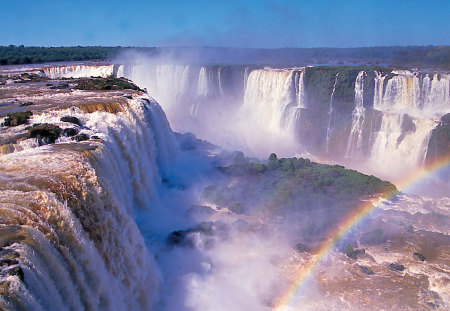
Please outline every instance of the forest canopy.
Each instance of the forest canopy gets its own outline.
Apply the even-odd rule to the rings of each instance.
[[[446,69],[450,69],[450,46],[405,46],[346,48],[296,48],[262,49],[215,47],[110,47],[97,46],[51,47],[30,47],[9,45],[11,46],[0,46],[0,65],[9,65],[69,61],[104,60],[115,58],[123,51],[131,50],[152,56],[167,53],[176,57],[195,53],[202,62],[207,63],[261,64],[295,65],[322,64],[342,65],[350,62],[389,66],[404,66],[427,67]]]

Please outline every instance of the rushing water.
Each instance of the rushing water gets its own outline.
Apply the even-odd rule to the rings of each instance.
[[[81,119],[81,132],[100,138],[78,143],[63,137],[56,144],[40,146],[35,139],[24,139],[0,155],[0,263],[0,304],[4,309],[49,310],[272,310],[284,288],[291,283],[293,273],[315,259],[308,253],[297,253],[292,250],[293,243],[300,237],[295,228],[295,218],[284,220],[269,214],[248,215],[235,213],[206,199],[203,190],[221,178],[215,168],[229,162],[234,157],[203,141],[196,140],[188,135],[175,137],[161,107],[149,97],[142,94],[129,100],[115,113],[100,110],[87,113],[77,107],[43,110],[32,115],[31,123],[53,123],[65,128],[73,126],[59,120],[68,115]],[[306,291],[299,294],[295,303],[305,310],[378,309],[447,309],[450,298],[448,294],[449,256],[448,224],[450,204],[447,197],[439,199],[402,195],[378,207],[368,219],[350,233],[358,247],[365,247],[365,253],[356,262],[335,248],[313,274]],[[310,127],[323,131],[325,140],[332,140],[328,118],[339,81],[337,74],[326,106],[324,123],[308,124],[309,107],[305,95],[305,69],[257,69],[241,68],[229,73],[224,68],[186,65],[157,65],[150,76],[144,67],[77,67],[48,69],[49,75],[64,76],[103,75],[112,72],[130,77],[153,93],[170,112],[168,118],[177,122],[180,128],[187,125],[214,139],[227,139],[229,145],[247,147],[256,155],[282,150],[287,153],[300,146],[295,132]],[[366,159],[375,163],[404,163],[413,167],[423,162],[430,133],[439,117],[448,111],[448,76],[427,75],[419,77],[409,72],[399,72],[385,83],[387,77],[377,72],[374,81],[374,109],[381,113],[380,125],[372,134],[373,145]],[[359,148],[368,119],[364,98],[365,72],[360,71],[355,80],[353,113],[349,117],[350,128],[341,143],[351,157],[364,156]],[[173,231],[191,228],[201,221],[210,221],[207,230],[190,231],[187,245],[168,245],[167,236]],[[383,241],[374,243],[364,238],[366,233],[381,230]],[[243,137],[239,142],[232,136],[218,137],[217,133],[225,130]],[[401,272],[391,270],[388,265],[393,262],[404,264],[406,268]],[[12,136],[24,132],[26,125],[7,130]],[[214,111],[226,114],[211,117],[212,123],[202,120]],[[370,276],[361,271],[360,264],[375,272]],[[422,261],[413,256],[414,252],[422,253],[427,259]],[[228,190],[237,181],[225,180]],[[229,105],[224,103],[224,98],[238,101]],[[236,97],[230,93],[235,88],[241,88]],[[302,219],[304,225],[319,219]],[[66,94],[67,98],[80,94],[74,92]]]

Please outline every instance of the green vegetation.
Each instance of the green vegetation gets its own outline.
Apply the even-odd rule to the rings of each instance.
[[[28,138],[37,138],[40,145],[44,144],[50,144],[55,142],[59,137],[62,131],[58,126],[52,124],[48,124],[47,123],[43,124],[35,124],[32,126],[27,128],[28,130]]]
[[[315,67],[310,67],[306,68],[304,80],[306,93],[311,107],[323,109],[328,109],[337,73],[338,76],[333,97],[333,105],[336,110],[341,113],[350,113],[354,108],[355,93],[354,93],[356,77],[360,71],[365,71],[363,82],[364,84],[364,106],[373,106],[374,78],[375,76],[374,71],[382,72],[384,75],[388,75],[392,70],[386,67],[376,66],[319,66]]]
[[[239,64],[281,64],[289,66],[295,66],[309,64],[329,63],[344,64],[345,62],[394,65],[424,67],[435,67],[450,69],[450,46],[411,46],[403,47],[399,46],[385,47],[345,48],[293,48],[271,49],[251,49],[231,48],[199,47],[157,48],[153,47],[143,48],[121,47],[102,47],[98,46],[84,47],[79,46],[73,47],[28,47],[11,45],[0,47],[0,65],[22,64],[63,61],[100,60],[115,58],[121,50],[133,50],[142,54],[155,55],[166,53],[177,56],[194,51],[204,58],[206,62],[211,62],[211,55],[218,55],[225,54],[230,55],[228,62]]]
[[[359,267],[362,272],[368,275],[373,275],[374,273],[369,267],[363,266],[360,265]]]
[[[7,118],[5,119],[4,124],[6,126],[16,126],[20,125],[25,124],[27,123],[32,113],[31,111],[26,111],[22,112],[18,112],[9,114],[7,114]]]
[[[138,87],[130,81],[124,78],[118,78],[111,76],[106,78],[84,78],[80,79],[74,89],[87,90],[123,90],[128,89],[140,91],[144,91]]]
[[[350,244],[346,244],[345,248],[342,250],[344,254],[345,254],[349,257],[356,260],[360,254],[365,254],[365,249],[354,249]]]
[[[12,79],[15,79],[14,83],[18,83],[37,82],[43,82],[48,80],[48,78],[44,76],[41,76],[37,74],[31,73],[22,73],[21,75],[14,78]]]
[[[280,192],[289,192],[289,188],[295,188],[299,192],[305,192],[309,191],[318,192],[343,200],[359,197],[365,195],[369,195],[385,193],[389,194],[397,191],[394,185],[389,182],[380,180],[379,178],[362,174],[354,170],[345,169],[342,165],[328,165],[312,162],[308,159],[298,158],[284,158],[278,159],[275,154],[271,154],[268,160],[267,165],[260,163],[249,161],[235,162],[222,170],[228,174],[242,176],[253,176],[264,175],[276,180],[277,184],[276,190]]]
[[[95,60],[101,60],[114,57],[120,49],[120,47],[83,47],[79,46],[75,47],[28,47],[11,45],[0,47],[0,65],[12,65],[21,64],[42,63],[47,62],[70,61]]]
[[[67,136],[71,137],[77,135],[79,131],[77,130],[79,129],[73,128],[65,128],[63,131],[63,133]]]
[[[265,163],[256,162],[237,155],[229,166],[218,168],[224,174],[225,180],[217,182],[205,188],[203,195],[205,199],[219,206],[228,208],[232,212],[243,214],[262,213],[266,215],[272,215],[274,219],[287,215],[291,218],[304,222],[300,229],[306,238],[303,242],[308,243],[308,238],[317,239],[349,212],[361,205],[361,199],[368,196],[381,194],[391,195],[397,192],[395,186],[388,182],[375,177],[362,174],[353,170],[348,170],[341,166],[315,163],[303,158],[279,158],[273,153]]]
[[[79,126],[81,126],[81,123],[79,119],[75,117],[69,116],[65,116],[60,118],[60,121],[65,122],[67,122],[75,124]]]
[[[80,134],[74,137],[75,140],[79,142],[82,141],[84,141],[89,140],[89,136],[88,135],[83,133],[84,134]]]

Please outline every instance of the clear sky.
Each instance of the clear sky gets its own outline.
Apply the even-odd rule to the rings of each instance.
[[[178,45],[276,48],[281,47],[347,47],[393,45],[450,45],[450,0],[254,0],[204,0],[161,0],[155,1],[147,0],[0,0],[0,45],[10,45],[66,46],[75,45],[140,46],[174,46]]]

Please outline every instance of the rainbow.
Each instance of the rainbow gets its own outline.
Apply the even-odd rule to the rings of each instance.
[[[374,201],[365,202],[351,213],[345,220],[340,223],[330,235],[313,253],[312,260],[298,272],[294,279],[295,280],[286,290],[275,305],[274,310],[281,311],[293,310],[291,305],[296,295],[304,285],[310,277],[315,268],[324,260],[339,240],[348,232],[359,223],[370,213],[379,206],[382,202],[395,196],[398,192],[392,192],[384,195]],[[450,156],[441,158],[410,174],[406,177],[394,183],[401,192],[413,186],[426,177],[440,170],[450,166]]]

